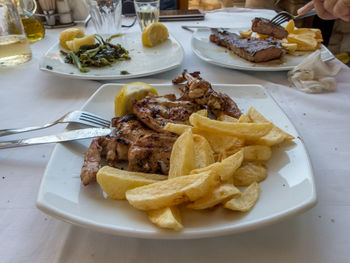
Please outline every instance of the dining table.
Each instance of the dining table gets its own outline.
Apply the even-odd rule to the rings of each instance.
[[[275,11],[263,9],[228,8],[206,12],[204,21],[182,21],[164,22],[170,33],[183,46],[184,58],[180,66],[165,72],[133,79],[109,80],[88,80],[55,75],[39,70],[39,62],[50,47],[58,42],[59,33],[64,29],[47,29],[43,39],[31,45],[32,60],[20,66],[0,69],[0,129],[41,125],[57,119],[69,111],[79,110],[101,85],[108,83],[127,83],[138,81],[154,84],[168,84],[186,68],[189,72],[200,71],[202,77],[213,84],[251,84],[262,85],[295,126],[308,152],[312,166],[316,189],[317,203],[306,211],[251,230],[204,238],[168,239],[148,239],[102,232],[62,220],[45,213],[37,208],[36,204],[40,183],[56,144],[46,144],[0,150],[0,262],[85,262],[182,262],[261,262],[287,262],[350,262],[350,167],[347,163],[350,159],[350,68],[335,58],[327,62],[328,65],[339,65],[341,69],[336,76],[336,91],[310,95],[295,89],[288,80],[287,71],[251,71],[221,67],[204,61],[194,54],[191,48],[191,36],[193,32],[183,29],[181,25],[206,25],[212,27],[247,27],[254,17],[274,17]],[[47,129],[3,137],[0,141],[59,133],[65,130],[66,124],[59,124]],[[133,27],[122,29],[126,32],[141,32],[137,22]],[[90,21],[86,29],[83,24],[76,25],[89,32],[94,32]],[[131,17],[123,17],[123,24],[132,23]]]

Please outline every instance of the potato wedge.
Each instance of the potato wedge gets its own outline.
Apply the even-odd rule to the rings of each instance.
[[[171,230],[179,231],[183,229],[183,228],[180,211],[178,207],[174,206],[170,207],[166,207],[161,209],[147,211],[147,214],[150,221],[156,225],[162,228],[173,229]]]
[[[236,170],[240,167],[243,160],[243,151],[240,151],[235,154],[219,162],[214,163],[206,167],[200,169],[196,169],[191,171],[191,174],[199,174],[207,172],[212,172],[219,175],[222,182],[226,182],[227,181],[232,177]]]
[[[244,160],[247,161],[266,161],[270,159],[272,154],[271,148],[267,146],[259,145],[252,145],[248,146],[242,147],[244,155]]]
[[[251,123],[252,122],[249,117],[248,115],[242,114],[238,120],[238,123]]]
[[[194,145],[195,161],[195,167],[196,169],[205,167],[213,163],[214,163],[214,159],[213,152],[210,145],[206,139],[202,136],[195,134],[193,136]]]
[[[289,20],[289,21],[285,27],[285,29],[286,29],[288,33],[293,33],[295,26],[294,20],[290,19],[292,20]]]
[[[168,177],[169,179],[181,176],[190,174],[191,170],[195,169],[196,165],[195,159],[194,144],[192,132],[189,128],[176,140],[173,146],[170,158],[170,164],[169,173]]]
[[[125,195],[126,191],[137,187],[153,183],[167,179],[167,177],[163,175],[135,172],[131,172],[107,166],[103,166],[98,172],[96,176],[97,181],[103,191],[107,194],[109,198],[118,200],[122,200],[126,199]]]
[[[204,172],[204,173],[182,176],[151,184],[132,189],[126,192],[126,197],[130,204],[136,208],[142,210],[154,210],[177,205],[184,202],[197,200],[211,191],[220,183],[220,178],[217,174],[210,172]]]
[[[246,31],[244,31],[240,30],[239,33],[242,38],[247,38],[251,37],[253,31],[250,29]]]
[[[216,119],[220,121],[232,122],[234,123],[238,121],[239,120],[235,118],[228,115],[223,114],[221,115]]]
[[[213,190],[213,191],[191,203],[191,204],[187,205],[188,208],[195,209],[197,210],[210,208],[227,200],[233,197],[234,196],[239,196],[241,193],[239,189],[235,187],[232,183],[226,183],[221,185],[220,185]]]
[[[224,207],[235,211],[247,212],[251,210],[253,208],[257,201],[259,197],[260,192],[260,188],[258,183],[254,182],[238,197],[234,197],[230,200],[225,203],[224,202]]]
[[[179,135],[183,134],[186,130],[191,129],[192,129],[192,126],[183,124],[179,124],[173,123],[168,122],[164,128],[163,129],[167,131],[175,133]]]
[[[273,125],[272,123],[235,123],[225,122],[214,120],[207,118],[195,113],[190,116],[190,123],[195,127],[204,130],[216,133],[244,138],[251,139],[257,139],[265,135],[272,129]]]
[[[253,183],[254,182],[260,182],[264,180],[267,176],[268,174],[266,165],[262,163],[256,162],[246,162],[248,163],[243,163],[235,172],[233,175],[234,185],[237,186],[247,186]]]

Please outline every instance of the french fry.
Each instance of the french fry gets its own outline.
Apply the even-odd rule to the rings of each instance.
[[[182,176],[151,184],[135,188],[127,191],[126,194],[126,198],[131,205],[140,210],[155,210],[180,204],[189,201],[195,201],[213,190],[220,182],[220,178],[217,174],[210,172],[204,172],[204,173]]]
[[[251,121],[249,117],[250,116],[244,115],[246,114],[242,114],[238,120],[237,122],[240,123],[250,123]]]
[[[195,163],[195,167],[196,169],[205,167],[213,163],[214,163],[214,159],[213,152],[207,140],[202,136],[195,134],[193,136],[194,145]]]
[[[194,143],[191,129],[188,129],[176,140],[173,146],[170,158],[170,165],[168,178],[171,179],[179,176],[188,175],[196,166],[195,158]]]
[[[163,175],[135,172],[127,171],[107,166],[103,166],[98,172],[96,176],[97,181],[103,191],[107,194],[109,198],[113,199],[120,200],[126,199],[125,196],[126,191],[137,187],[145,185],[150,184],[163,180],[167,179],[167,177]]]
[[[295,26],[294,20],[289,20],[289,21],[285,27],[285,29],[286,29],[288,33],[293,33]]]
[[[238,121],[239,120],[235,118],[225,114],[220,115],[217,119],[217,120],[221,121],[232,122],[234,123]]]
[[[247,38],[251,37],[253,31],[250,29],[246,31],[244,31],[240,30],[239,33],[242,38]]]
[[[238,197],[236,198],[234,197],[230,200],[224,203],[224,207],[235,211],[247,212],[251,210],[254,206],[259,198],[260,190],[258,183],[254,182]]]
[[[179,135],[183,134],[186,130],[191,129],[192,129],[192,126],[183,124],[179,124],[168,122],[164,128],[163,129],[167,131],[175,133]]]
[[[151,210],[147,211],[147,214],[150,221],[156,225],[162,228],[173,229],[171,230],[179,231],[183,229],[183,228],[180,211],[178,207],[174,206],[170,207],[167,207],[156,210]]]
[[[272,154],[271,148],[267,146],[259,145],[250,145],[242,148],[243,150],[244,156],[244,160],[247,161],[266,161],[270,159]]]
[[[207,131],[220,133],[226,135],[234,136],[249,139],[257,139],[265,135],[272,129],[273,125],[272,123],[237,123],[223,122],[207,118],[193,112],[190,117],[190,123],[195,127]]]
[[[267,172],[267,168],[265,164],[256,162],[247,162],[242,164],[242,166],[237,169],[233,175],[234,185],[237,186],[247,186],[253,183],[254,182],[260,182],[266,179],[268,173]]]

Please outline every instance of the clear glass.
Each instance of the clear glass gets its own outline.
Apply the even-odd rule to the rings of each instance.
[[[31,59],[32,53],[26,36],[24,30],[21,20],[16,7],[13,1],[9,0],[0,0],[0,67],[14,66],[26,62]]]
[[[160,21],[159,20],[159,0],[156,1],[152,0],[134,0],[135,9],[137,17],[141,30],[142,32],[149,24]]]
[[[122,0],[85,0],[89,8],[89,12],[91,17],[91,21],[92,21],[96,31],[96,33],[103,34],[112,34],[119,33],[121,29],[121,24],[122,12],[121,14],[122,6]]]

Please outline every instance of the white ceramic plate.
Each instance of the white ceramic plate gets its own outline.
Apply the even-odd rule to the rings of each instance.
[[[118,62],[110,66],[99,68],[90,68],[90,72],[82,73],[74,65],[65,63],[64,60],[64,56],[60,54],[60,49],[62,49],[58,43],[51,47],[46,53],[41,60],[39,66],[41,70],[50,73],[57,75],[71,78],[104,80],[109,79],[126,79],[152,75],[174,69],[182,63],[184,55],[183,49],[179,42],[171,36],[168,40],[152,48],[144,47],[141,42],[141,32],[129,32],[121,36],[112,40],[112,43],[120,43],[129,53],[131,60]],[[120,74],[121,71],[127,71],[131,74],[124,75]]]
[[[295,143],[284,144],[273,149],[273,155],[268,164],[269,175],[267,179],[261,183],[261,196],[253,210],[248,213],[239,213],[220,208],[209,211],[193,211],[186,209],[182,211],[184,230],[179,233],[160,229],[149,222],[145,213],[130,206],[127,201],[119,201],[106,199],[97,183],[83,187],[79,176],[83,160],[83,154],[87,149],[91,140],[85,140],[59,144],[55,148],[43,177],[37,199],[38,208],[51,215],[74,224],[96,230],[119,235],[144,238],[167,239],[185,239],[215,236],[229,234],[249,230],[279,221],[285,218],[302,212],[313,206],[316,202],[316,195],[312,169],[307,152],[295,128],[272,98],[268,94],[262,86],[254,85],[214,85],[215,90],[226,93],[232,97],[244,113],[252,105],[272,121],[295,137]],[[105,84],[88,101],[82,109],[108,118],[113,117],[113,99],[115,95],[121,88],[123,84]],[[178,93],[178,89],[172,85],[154,85],[160,94]]]
[[[296,55],[290,55],[288,54],[284,55],[279,59],[261,63],[253,63],[237,56],[232,52],[209,41],[209,36],[212,32],[208,29],[199,29],[193,33],[191,43],[192,50],[199,58],[209,63],[223,67],[235,69],[254,71],[284,71],[293,69],[296,66],[307,56],[312,52],[300,52]],[[323,61],[327,61],[333,59],[334,57],[330,51],[322,45],[321,52],[321,57]],[[241,30],[245,31],[248,29],[229,29],[230,32],[237,33]]]

